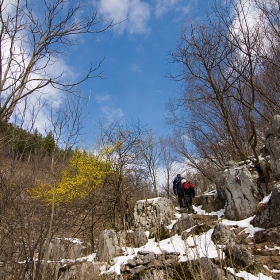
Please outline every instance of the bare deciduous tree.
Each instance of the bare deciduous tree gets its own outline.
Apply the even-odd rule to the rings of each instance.
[[[93,10],[91,6],[85,5],[80,2],[73,2],[66,0],[45,0],[36,5],[30,0],[26,1],[19,0],[11,2],[12,1],[0,0],[0,55],[1,59],[0,64],[0,122],[8,122],[16,107],[26,98],[34,94],[48,94],[54,91],[75,92],[77,86],[87,79],[103,75],[100,70],[101,62],[97,63],[96,67],[90,66],[87,72],[78,80],[71,79],[71,73],[67,73],[66,67],[59,63],[59,58],[68,56],[68,48],[78,43],[78,39],[85,34],[95,34],[104,31],[112,26],[112,21],[102,28],[105,19],[99,18],[97,11]]]
[[[146,135],[142,137],[141,146],[141,153],[143,158],[144,166],[148,171],[148,174],[151,180],[154,194],[157,198],[158,194],[157,171],[159,167],[160,161],[159,157],[160,155],[159,144],[152,132],[150,132],[146,134]]]
[[[98,149],[102,154],[104,159],[108,160],[114,172],[111,176],[108,176],[104,182],[104,188],[109,190],[105,198],[106,204],[111,214],[111,226],[114,228],[125,228],[127,221],[127,213],[131,213],[132,211],[133,204],[136,200],[135,194],[141,192],[141,181],[148,180],[138,175],[143,173],[143,168],[141,168],[142,152],[140,145],[142,141],[142,130],[139,124],[133,124],[123,123],[123,120],[105,125],[101,123],[100,132],[100,137],[98,141]]]
[[[172,172],[172,165],[175,161],[174,151],[173,153],[172,148],[172,147],[168,141],[167,139],[161,138],[159,139],[160,153],[160,162],[159,169],[161,169],[161,176],[165,176],[164,180],[162,180],[162,187],[165,192],[166,192],[167,198],[171,199],[172,189],[173,174],[175,176]]]
[[[184,86],[182,94],[169,104],[171,115],[171,123],[176,125],[181,141],[181,148],[192,164],[206,170],[202,163],[207,163],[221,169],[227,160],[244,160],[253,155],[257,164],[259,160],[259,149],[263,143],[264,127],[274,114],[278,113],[280,103],[275,92],[275,88],[265,86],[265,78],[272,66],[269,60],[264,60],[264,54],[269,52],[266,44],[266,33],[259,20],[255,20],[261,13],[252,14],[252,6],[255,13],[254,1],[230,1],[216,1],[211,16],[209,13],[206,21],[194,22],[188,22],[182,32],[179,44],[175,52],[171,53],[172,61],[180,65],[180,74],[171,78],[182,81]]]

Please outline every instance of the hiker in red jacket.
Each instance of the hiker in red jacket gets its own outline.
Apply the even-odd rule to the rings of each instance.
[[[185,180],[187,179],[182,179],[181,183],[183,188],[185,201],[186,201],[186,205],[188,208],[188,210],[193,212],[193,199],[195,196],[195,188],[194,184],[189,181]]]

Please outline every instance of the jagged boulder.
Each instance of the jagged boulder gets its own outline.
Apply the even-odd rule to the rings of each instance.
[[[235,264],[240,266],[242,267],[246,267],[253,264],[254,260],[252,255],[249,250],[246,249],[245,245],[241,244],[234,244],[229,247],[227,252],[227,256],[229,260],[234,262]]]
[[[214,228],[214,230],[211,237],[212,241],[216,244],[222,245],[233,244],[236,242],[235,233],[229,229],[228,229],[226,225],[219,223]]]
[[[254,242],[257,243],[263,243],[268,242],[278,246],[280,245],[280,227],[273,227],[275,228],[270,228],[265,230],[256,232],[254,235]]]
[[[252,220],[251,224],[256,227],[265,228],[270,228],[280,226],[280,182],[273,187],[270,199],[268,203],[259,207],[259,208],[254,219]]]
[[[143,228],[144,227],[139,227],[135,229],[132,234],[133,240],[133,247],[140,247],[144,245],[148,242],[148,239],[146,234]]]
[[[98,278],[100,274],[100,268],[106,264],[99,262],[101,263],[85,262],[76,262],[75,264],[71,264],[63,266],[64,267],[59,268],[57,276],[58,277],[54,279],[62,280],[77,279],[81,280],[98,279]]]
[[[170,279],[169,273],[170,274],[167,269],[159,269],[161,270],[149,269],[151,270],[146,270],[141,273],[141,275],[139,275],[139,280],[153,280],[166,279]]]
[[[169,279],[171,278],[167,269],[172,267],[172,265],[178,262],[178,258],[181,253],[173,252],[169,253],[163,250],[161,254],[156,254],[152,252],[141,250],[137,254],[133,259],[129,259],[126,264],[122,264],[121,271],[124,273],[128,273],[132,275],[137,275],[137,279],[143,280],[158,279]],[[172,273],[172,269],[170,272]]]
[[[280,115],[276,115],[272,120],[269,127],[268,132],[267,130],[266,137],[265,146],[268,151],[270,155],[270,159],[271,177],[277,180],[280,180]]]
[[[183,231],[192,227],[195,225],[195,222],[192,216],[185,213],[183,213],[176,223],[173,226],[171,231],[173,236],[175,234],[181,235]]]
[[[119,246],[122,247],[133,247],[137,248],[142,246],[146,244],[148,242],[148,238],[144,229],[142,228],[144,227],[138,227],[133,230],[123,231],[118,232],[117,234],[119,242]]]
[[[85,255],[83,251],[84,245],[79,241],[75,239],[67,238],[53,238],[50,243],[49,245],[48,252],[48,260],[52,260],[71,259],[75,259],[77,258]]]
[[[142,200],[136,202],[134,209],[134,224],[135,228],[141,227],[151,232],[155,232],[164,225],[169,225],[174,217],[175,208],[171,200],[163,197],[158,197],[158,198]]]
[[[206,257],[201,257],[200,260],[201,269],[203,274],[203,279],[207,280],[211,280],[216,279],[227,280],[225,279],[231,280],[235,279],[234,277],[230,275],[230,274],[226,276],[224,273],[224,271],[217,265],[213,263],[210,259]]]
[[[101,262],[110,262],[114,257],[122,255],[123,253],[119,244],[116,232],[115,231],[110,229],[111,230],[105,230],[100,234],[98,242],[98,247],[96,255],[97,260]]]
[[[246,166],[242,166],[240,167],[235,167],[229,168],[217,174],[216,181],[218,196],[221,200],[225,202],[225,216],[230,219],[235,220],[241,220],[252,216],[255,212],[257,206],[259,202],[263,195],[261,190],[258,187],[255,179]]]
[[[203,194],[199,196],[196,196],[195,198],[195,202],[197,205],[201,205],[202,207],[202,209],[206,209],[207,207],[208,206],[214,202],[216,198],[216,196],[212,194]]]

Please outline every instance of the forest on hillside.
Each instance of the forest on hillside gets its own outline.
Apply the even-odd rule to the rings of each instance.
[[[239,0],[215,1],[202,19],[188,20],[182,28],[177,47],[169,56],[170,62],[178,66],[178,73],[170,73],[170,78],[181,85],[181,89],[166,106],[169,113],[165,121],[173,130],[171,134],[163,138],[157,138],[151,129],[124,120],[105,123],[101,121],[94,145],[89,149],[84,149],[80,144],[83,121],[83,109],[87,99],[77,89],[85,80],[101,76],[100,65],[90,67],[80,80],[72,82],[65,78],[63,72],[54,74],[49,70],[55,56],[66,55],[68,48],[74,45],[72,34],[80,35],[104,32],[113,26],[112,22],[103,27],[96,10],[89,17],[74,19],[84,7],[80,2],[69,9],[64,18],[57,16],[65,1],[51,0],[44,2],[45,18],[38,19],[30,1],[19,1],[10,9],[11,3],[3,0],[0,10],[1,16],[1,29],[0,98],[0,265],[4,275],[12,275],[17,279],[25,279],[25,271],[29,263],[19,266],[19,262],[24,262],[36,254],[38,258],[35,273],[30,279],[52,279],[44,260],[50,241],[53,237],[79,238],[86,242],[88,253],[95,251],[98,236],[103,229],[112,228],[119,230],[129,227],[134,205],[137,200],[163,196],[173,199],[172,181],[177,171],[175,167],[177,162],[187,171],[183,173],[195,183],[198,194],[214,187],[216,172],[223,169],[229,160],[244,161],[249,158],[258,166],[265,138],[265,129],[274,115],[280,113],[280,2],[275,0],[266,1],[258,0],[243,1]],[[47,103],[43,97],[50,89],[59,90],[63,96],[64,100],[58,108]],[[51,128],[40,132],[36,127],[36,117],[42,109],[48,111]],[[27,116],[27,107],[32,105],[33,114]],[[25,51],[26,44],[30,46],[28,56]]]

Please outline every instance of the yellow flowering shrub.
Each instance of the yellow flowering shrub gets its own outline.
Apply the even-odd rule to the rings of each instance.
[[[61,178],[60,182],[56,185],[40,184],[36,186],[36,188],[31,189],[27,192],[31,195],[31,197],[39,199],[44,201],[48,204],[52,203],[53,198],[55,199],[55,203],[65,202],[69,202],[75,199],[84,198],[96,188],[102,182],[104,175],[110,172],[110,168],[106,162],[101,160],[98,156],[93,155],[85,151],[81,151],[77,149],[71,159],[70,159],[68,167],[61,173]]]

